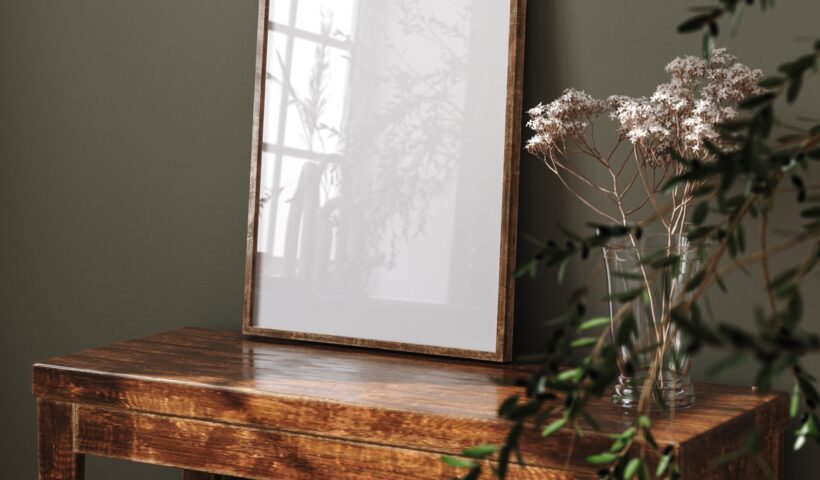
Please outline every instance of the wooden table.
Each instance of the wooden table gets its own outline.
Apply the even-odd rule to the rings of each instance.
[[[517,367],[348,348],[253,340],[235,333],[188,328],[42,361],[34,366],[33,391],[37,398],[39,473],[40,480],[74,480],[83,478],[83,460],[85,453],[182,468],[187,480],[217,479],[219,474],[258,479],[415,479],[448,478],[459,472],[440,463],[441,454],[457,454],[462,448],[481,443],[502,443],[509,426],[495,415],[498,404],[516,389],[493,382],[491,378],[515,374]],[[659,417],[653,422],[658,443],[675,445],[685,478],[743,479],[763,478],[755,460],[746,458],[709,471],[710,459],[739,447],[755,425],[763,437],[761,453],[778,476],[782,466],[782,434],[787,421],[787,398],[781,393],[758,395],[749,389],[700,384],[696,386],[697,406],[677,412],[674,420]],[[583,462],[587,455],[605,450],[611,442],[604,433],[622,431],[630,420],[630,413],[615,408],[605,398],[591,407],[603,430],[576,437],[567,429],[545,440],[535,431],[524,434],[522,449],[527,466],[514,468],[512,478],[564,479],[594,477],[595,468]]]

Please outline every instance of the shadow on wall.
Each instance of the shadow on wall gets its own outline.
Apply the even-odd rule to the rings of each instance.
[[[561,222],[560,212],[564,212],[568,200],[560,188],[550,188],[545,186],[555,185],[549,171],[540,160],[522,149],[531,134],[527,127],[522,127],[521,145],[517,264],[527,260],[540,248],[539,243],[551,238],[560,238],[560,233],[556,226]],[[527,110],[541,101],[557,97],[564,88],[563,76],[560,70],[561,61],[556,2],[530,1],[527,6],[527,14],[525,64],[523,103],[523,114],[526,122]],[[524,355],[541,351],[546,334],[545,321],[563,312],[563,302],[569,290],[565,285],[559,285],[553,274],[545,274],[530,278],[521,278],[516,281],[514,339],[514,351],[516,355]]]

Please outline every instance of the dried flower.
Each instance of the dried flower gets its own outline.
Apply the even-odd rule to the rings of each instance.
[[[634,99],[620,96],[610,97],[611,118],[619,122],[620,135],[642,149],[648,162],[657,167],[671,161],[667,153],[670,148],[677,148],[683,155],[693,156],[701,160],[710,160],[710,155],[705,146],[705,140],[716,142],[720,138],[713,126],[735,118],[738,112],[732,107],[743,100],[763,92],[757,84],[762,72],[737,63],[737,58],[729,54],[724,48],[714,50],[711,62],[692,56],[677,58],[668,64],[665,70],[672,77],[670,82],[659,85],[649,99],[642,98]]]
[[[531,153],[536,154],[551,155],[556,151],[563,151],[567,138],[581,138],[592,121],[605,111],[605,103],[595,99],[584,92],[573,89],[566,89],[559,98],[546,105],[540,103],[528,111],[530,119],[526,125],[537,133],[527,142],[526,149]]]
[[[549,168],[573,194],[597,213],[611,221],[626,222],[629,215],[650,204],[658,210],[656,196],[668,175],[679,173],[681,166],[673,161],[670,152],[674,150],[684,156],[702,162],[712,160],[713,155],[706,143],[711,142],[725,149],[730,148],[716,131],[715,125],[731,120],[739,114],[735,106],[743,100],[764,93],[758,85],[762,73],[737,62],[737,58],[722,48],[714,50],[710,62],[692,55],[674,59],[665,68],[671,80],[658,86],[650,97],[611,96],[605,102],[594,98],[582,91],[569,89],[548,105],[540,104],[528,111],[530,119],[526,125],[535,132],[525,145],[527,150],[543,159]],[[598,150],[591,126],[605,110],[616,124],[620,142],[605,156]],[[682,228],[693,187],[687,184],[673,193],[673,214],[662,220],[670,232]],[[592,157],[610,173],[611,184],[600,184],[565,159],[569,153],[579,153]],[[592,189],[617,206],[617,212],[611,215],[594,205],[588,197],[575,190],[573,182]],[[639,178],[647,197],[632,209],[623,204],[625,196]],[[613,154],[624,141],[633,146],[620,165],[615,167]],[[635,173],[627,177],[627,185],[620,185],[619,180],[630,158],[634,161]]]

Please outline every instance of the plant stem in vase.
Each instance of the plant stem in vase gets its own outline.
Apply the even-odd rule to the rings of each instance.
[[[569,88],[556,101],[530,109],[528,127],[535,131],[525,148],[540,158],[566,189],[604,223],[620,225],[629,234],[602,246],[610,296],[611,336],[621,374],[612,398],[618,405],[637,408],[650,401],[681,407],[694,403],[694,393],[688,374],[690,364],[684,339],[672,320],[674,305],[685,302],[695,273],[700,270],[701,252],[688,241],[688,221],[701,224],[708,213],[704,208],[691,213],[690,205],[701,193],[702,179],[681,179],[689,161],[708,164],[717,152],[735,147],[717,132],[715,126],[737,117],[737,104],[766,91],[757,85],[762,73],[741,64],[724,49],[716,49],[709,60],[690,56],[675,59],[665,67],[672,80],[658,86],[650,97],[611,96],[605,101]],[[594,127],[606,111],[613,122],[619,138],[611,149],[602,149],[596,140]],[[651,262],[661,259],[668,264],[658,266]],[[578,161],[585,156],[590,162]]]

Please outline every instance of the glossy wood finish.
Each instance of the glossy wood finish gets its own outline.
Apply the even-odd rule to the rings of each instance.
[[[435,453],[295,434],[273,430],[234,426],[213,422],[93,408],[80,411],[77,449],[81,452],[180,467],[214,470],[241,477],[256,478],[314,480],[318,478],[346,479],[373,478],[431,479],[445,477],[453,472],[443,465]],[[518,479],[551,478],[539,469],[519,469]]]
[[[269,0],[259,0],[257,29],[256,66],[248,211],[244,285],[243,320],[243,332],[250,335],[411,352],[494,361],[508,361],[512,359],[513,318],[520,164],[525,41],[526,9],[527,0],[510,0],[509,35],[503,178],[499,281],[498,316],[496,335],[496,352],[490,352],[366,339],[261,328],[253,325],[253,308],[259,211],[260,179],[263,139],[266,64],[267,60]]]
[[[56,410],[63,421],[42,429],[63,439],[75,436],[72,454],[98,454],[196,470],[258,478],[385,478],[388,471],[392,478],[446,478],[456,473],[438,462],[440,454],[457,454],[463,447],[486,442],[501,444],[509,426],[495,415],[498,404],[517,389],[493,381],[521,374],[522,367],[299,343],[285,341],[265,342],[250,340],[238,334],[201,329],[184,329],[39,362],[34,367],[34,392],[41,404],[74,406],[74,422],[69,422],[65,408]],[[748,389],[702,384],[697,386],[697,407],[679,411],[673,419],[658,417],[653,422],[658,443],[675,445],[688,478],[761,478],[755,462],[738,462],[706,474],[709,460],[742,444],[746,434],[757,426],[763,434],[767,457],[776,473],[780,470],[782,433],[787,421],[785,395],[777,393],[758,395]],[[528,469],[519,469],[515,478],[585,478],[596,470],[583,461],[586,456],[606,449],[610,442],[605,433],[622,431],[630,421],[630,413],[615,408],[604,398],[591,406],[603,430],[578,437],[565,430],[544,441],[536,431],[525,432],[522,448]],[[64,446],[41,451],[41,465],[69,465]]]
[[[75,406],[70,403],[56,402],[38,398],[37,402],[38,444],[38,456],[39,460],[38,473],[38,480],[82,480],[84,476],[84,457],[74,449],[74,438],[76,422]]]

